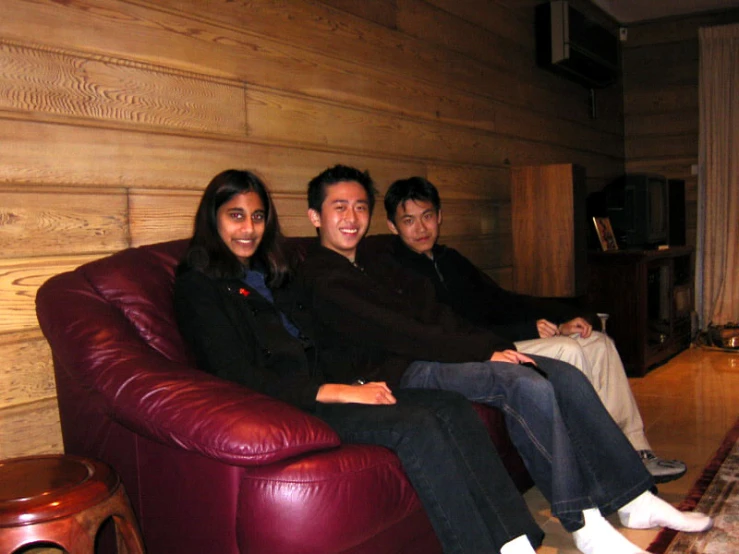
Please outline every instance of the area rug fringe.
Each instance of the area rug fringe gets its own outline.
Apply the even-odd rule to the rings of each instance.
[[[697,505],[706,491],[739,438],[739,419],[737,419],[711,460],[704,469],[702,474],[695,483],[686,497],[677,508],[683,511],[693,510]],[[654,554],[660,554],[664,553],[679,532],[671,529],[663,529],[649,546],[647,550]]]

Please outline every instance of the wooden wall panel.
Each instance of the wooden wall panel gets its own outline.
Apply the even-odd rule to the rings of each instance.
[[[698,62],[698,47],[697,38],[689,41],[656,45],[650,48],[641,48],[625,49],[623,59],[623,64],[629,67],[628,82],[642,82],[649,79],[654,72],[660,72],[663,76],[662,86],[685,85],[696,85],[698,77],[695,73],[695,67]]]
[[[202,193],[198,191],[161,191],[142,189],[135,189],[130,192],[129,201],[131,247],[191,237],[193,229],[194,217]]]
[[[396,27],[396,0],[375,0],[368,2],[365,0],[319,0],[320,2],[358,16],[363,19],[369,20],[392,29]]]
[[[381,29],[358,18],[344,20],[332,9],[319,10],[317,6],[307,7],[303,0],[291,0],[286,2],[263,2],[254,7],[259,16],[241,9],[237,3],[224,2],[216,14],[207,13],[209,19],[216,18],[227,26],[240,21],[252,34],[239,33],[231,39],[240,44],[249,41],[250,49],[263,55],[258,59],[243,60],[237,71],[253,71],[255,66],[261,69],[260,82],[265,85],[327,98],[340,98],[348,103],[359,102],[371,107],[378,101],[388,104],[388,109],[413,113],[438,96],[437,108],[424,111],[443,115],[455,102],[458,94],[481,96],[484,102],[492,99],[558,118],[576,118],[581,122],[588,121],[587,90],[537,68],[531,71],[530,79],[521,79],[512,74],[520,64],[509,59],[505,68],[493,67],[451,50],[389,30]],[[157,3],[202,17],[210,8],[197,0],[163,0]],[[285,36],[291,37],[290,44],[302,43],[310,46],[310,51],[297,56],[284,41]],[[201,21],[189,23],[198,38],[211,36],[207,31],[198,29]],[[532,53],[527,65],[533,68],[534,41],[529,22],[529,48]],[[283,55],[269,69],[263,65],[267,57],[277,56],[276,51]],[[505,9],[506,21],[516,20],[516,13]],[[610,132],[620,132],[620,123],[608,123]],[[291,66],[285,72],[286,64],[296,64],[296,59],[307,61],[303,66]],[[481,45],[478,54],[483,55],[490,48]],[[533,9],[525,16],[533,23]],[[234,53],[229,52],[225,59],[234,60]],[[281,81],[265,82],[264,77]],[[237,70],[224,67],[224,72]],[[264,41],[280,41],[279,45]],[[252,80],[245,73],[242,78]],[[529,80],[537,80],[535,87]],[[158,17],[147,14],[140,17]]]
[[[600,169],[610,172],[622,166],[620,159],[615,157],[603,159],[597,154],[583,151],[575,152],[557,145],[523,140],[505,135],[496,135],[476,130],[400,117],[367,110],[360,110],[332,104],[319,105],[304,98],[251,88],[247,94],[249,105],[248,121],[249,135],[254,139],[282,142],[291,140],[315,147],[324,144],[332,148],[343,148],[356,151],[368,151],[387,156],[393,154],[410,157],[428,157],[469,164],[526,165],[540,161],[553,162],[565,159],[575,159],[582,165]],[[361,128],[363,133],[357,133],[356,128]]]
[[[739,21],[739,9],[723,10],[721,14],[713,13],[708,13],[685,17],[671,18],[659,21],[655,21],[630,27],[628,42],[626,46],[630,49],[645,46],[650,47],[666,43],[676,43],[695,40],[697,36],[697,29],[701,26],[710,26],[718,24],[727,24]]]
[[[662,87],[660,80],[651,85],[634,86],[631,91],[625,94],[625,117],[628,118],[633,115],[638,114],[664,113],[689,109],[694,112],[698,105],[698,93],[697,84],[678,85]]]
[[[242,87],[170,71],[166,72],[123,60],[77,56],[62,52],[0,42],[0,109],[44,112],[75,117],[129,122],[139,125],[238,135],[245,133],[245,108]]]
[[[503,38],[522,46],[529,47],[533,44],[531,28],[531,21],[526,19],[512,16],[511,11],[499,3],[486,0],[467,0],[463,2],[456,0],[428,0],[429,4],[479,26],[488,31],[494,36]]]
[[[250,169],[260,174],[273,191],[305,191],[308,182],[315,174],[337,163],[343,163],[370,170],[378,184],[389,183],[395,176],[425,172],[423,162],[372,157],[353,152],[349,153],[289,148],[278,145],[267,146],[235,140],[220,140],[143,132],[94,128],[15,120],[0,120],[0,140],[4,148],[0,168],[0,183],[24,183],[50,185],[70,185],[110,187],[138,187],[162,189],[190,189],[202,191],[214,175],[227,168]]]
[[[419,39],[436,44],[448,50],[472,57],[492,67],[505,68],[509,66],[512,57],[520,62],[513,64],[514,70],[518,73],[531,66],[532,52],[530,41],[525,46],[513,43],[506,38],[490,31],[472,21],[461,18],[444,9],[435,7],[431,4],[420,0],[398,0],[398,28],[404,32]]]
[[[598,118],[590,119],[587,89],[541,70],[534,64],[533,0],[380,0],[371,3],[354,0],[263,0],[259,2],[180,0],[4,0],[0,33],[0,354],[13,362],[0,375],[0,454],[28,454],[61,449],[50,361],[35,320],[34,297],[39,284],[52,275],[121,248],[189,236],[199,195],[214,175],[228,168],[255,170],[272,190],[287,235],[315,235],[306,215],[305,191],[309,178],[338,162],[369,170],[377,183],[378,202],[370,233],[387,233],[381,196],[393,180],[414,175],[426,176],[439,187],[444,204],[443,241],[461,250],[505,286],[511,283],[510,165],[575,162],[586,167],[593,188],[624,171],[623,96],[620,86],[598,91]],[[651,99],[636,89],[631,113],[652,117]],[[642,123],[644,145],[652,145],[649,127]],[[678,109],[678,96],[667,96],[664,104]],[[673,126],[675,136],[689,136],[690,129]],[[665,163],[684,164],[686,158],[672,158]]]
[[[98,252],[113,252],[127,246],[127,200],[123,190],[90,190],[83,192],[56,188],[52,190],[41,187],[13,190],[9,188],[0,189],[0,250],[5,257],[21,258],[25,257]]]
[[[0,459],[24,456],[63,453],[63,447],[58,408],[56,397],[30,403],[4,408],[0,420]]]
[[[506,237],[492,237],[488,236],[478,237],[456,237],[447,239],[443,234],[442,239],[444,243],[459,250],[462,254],[469,258],[474,264],[485,270],[503,269],[510,268],[512,261],[512,256],[510,250],[506,250],[511,240],[510,235]]]
[[[441,199],[444,206],[446,200],[452,198],[472,200],[477,199],[489,199],[501,202],[510,202],[510,171],[507,166],[499,167],[445,166],[429,164],[427,178],[439,189],[445,191]]]
[[[627,118],[625,122],[625,134],[631,136],[665,135],[686,134],[697,136],[699,131],[699,115],[695,109],[688,109],[684,111],[678,111],[663,113],[656,113],[634,114]]]
[[[698,147],[698,136],[694,134],[686,134],[667,135],[659,135],[633,136],[629,142],[626,153],[632,159],[637,159],[644,156],[647,152],[653,152],[657,151],[663,158],[668,158],[697,157]]]
[[[51,362],[49,346],[38,330],[0,334],[0,358],[2,362],[0,366],[0,408],[56,397],[54,374]]]
[[[75,256],[75,257],[8,259],[0,259],[0,333],[36,329],[38,325],[35,310],[35,297],[37,289],[50,277],[64,271],[68,271],[96,258],[91,256]]]
[[[53,185],[72,185],[90,187],[117,188],[129,186],[147,186],[155,188],[188,188],[206,183],[219,171],[243,160],[247,153],[241,143],[125,130],[0,118],[0,141],[3,145],[3,157],[0,163],[0,183],[23,183]]]
[[[442,227],[445,233],[454,236],[464,236],[469,235],[473,236],[501,234],[501,233],[510,234],[511,230],[511,219],[509,206],[491,201],[479,201],[472,204],[466,201],[450,199],[443,202],[442,217]]]

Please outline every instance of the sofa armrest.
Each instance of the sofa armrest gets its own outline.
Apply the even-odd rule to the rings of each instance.
[[[74,388],[74,396],[124,426],[144,436],[168,445],[183,448],[235,465],[262,465],[308,452],[339,446],[340,441],[335,432],[321,420],[285,403],[200,371],[183,362],[171,360],[144,338],[161,336],[160,322],[151,321],[149,330],[134,326],[126,313],[102,297],[78,270],[55,276],[40,287],[36,297],[38,322],[52,349],[57,374],[64,372],[64,379],[57,379],[57,386]]]
[[[100,391],[109,401],[109,415],[118,422],[140,434],[161,442],[197,452],[226,463],[237,465],[263,465],[310,452],[336,447],[341,443],[338,435],[323,421],[283,402],[258,393],[244,387],[194,370],[158,367],[155,371],[144,370],[131,372],[133,376],[114,391]]]

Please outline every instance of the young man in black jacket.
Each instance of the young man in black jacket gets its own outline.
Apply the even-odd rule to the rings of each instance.
[[[394,182],[385,194],[384,202],[389,230],[397,236],[390,247],[391,257],[400,265],[433,283],[439,301],[449,306],[460,316],[478,326],[494,330],[498,334],[512,341],[518,351],[563,360],[577,367],[588,377],[606,408],[638,453],[657,483],[667,482],[683,476],[687,469],[683,461],[659,459],[653,452],[645,435],[643,422],[614,342],[605,334],[593,330],[581,311],[562,303],[506,291],[455,249],[437,244],[442,219],[441,200],[433,183],[419,176]]]
[[[551,503],[551,509],[574,538],[578,549],[587,554],[631,554],[643,552],[611,526],[602,516],[618,510],[622,524],[635,529],[663,525],[684,530],[700,531],[711,525],[710,517],[681,513],[649,492],[653,481],[625,436],[608,414],[588,380],[579,370],[561,361],[518,353],[510,342],[487,330],[473,327],[437,301],[429,283],[380,258],[364,255],[359,245],[368,229],[376,192],[369,174],[346,166],[334,166],[315,177],[308,186],[309,219],[319,232],[319,240],[300,267],[296,283],[300,301],[314,318],[317,350],[324,356],[354,360],[353,366],[369,373],[357,375],[357,382],[382,379],[392,388],[426,388],[451,390],[503,410],[510,437],[524,460],[536,484]]]

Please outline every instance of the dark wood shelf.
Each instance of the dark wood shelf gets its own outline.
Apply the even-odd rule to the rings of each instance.
[[[692,247],[680,246],[661,250],[623,250],[607,252],[589,252],[588,257],[589,277],[588,296],[589,304],[594,310],[611,314],[607,324],[607,332],[615,341],[629,376],[643,376],[650,368],[662,363],[687,347],[690,343],[691,323],[691,312],[693,308],[693,280]]]

